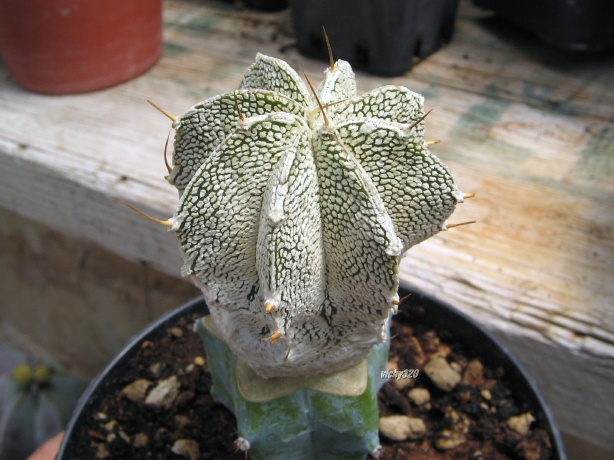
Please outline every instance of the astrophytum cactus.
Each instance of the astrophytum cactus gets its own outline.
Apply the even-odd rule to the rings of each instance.
[[[195,324],[204,342],[212,382],[211,395],[237,416],[238,448],[249,452],[253,459],[341,460],[360,459],[379,450],[377,397],[388,358],[388,319],[398,305],[398,267],[400,258],[412,246],[446,228],[446,221],[463,197],[448,169],[430,152],[424,138],[423,97],[403,87],[386,86],[357,97],[354,75],[348,62],[332,61],[316,91],[283,61],[259,54],[236,91],[200,102],[180,117],[169,116],[176,130],[173,157],[168,179],[180,192],[176,214],[164,224],[177,234],[185,263],[182,271],[201,287],[211,313]]]
[[[444,229],[446,220],[463,197],[448,169],[430,152],[423,136],[423,97],[403,87],[386,86],[357,97],[355,78],[349,63],[340,60],[330,65],[316,91],[312,91],[286,62],[259,54],[235,92],[207,99],[174,120],[175,136],[172,171],[167,179],[179,189],[180,201],[175,215],[169,222],[178,236],[185,262],[183,274],[192,276],[203,292],[218,334],[239,358],[263,378],[329,373],[361,362],[375,344],[385,341],[388,314],[398,305],[398,267],[401,256],[413,245]]]

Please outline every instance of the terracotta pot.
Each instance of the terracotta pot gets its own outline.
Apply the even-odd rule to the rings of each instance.
[[[51,94],[61,94],[85,92],[111,86],[137,76],[152,66],[160,58],[162,47],[162,0],[3,0],[0,3],[0,54],[9,72],[18,84],[33,91]]]

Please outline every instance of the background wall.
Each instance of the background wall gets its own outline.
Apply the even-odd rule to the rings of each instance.
[[[153,270],[147,263],[129,262],[92,243],[76,240],[0,208],[0,331],[0,340],[16,340],[23,345],[31,346],[58,358],[71,369],[86,377],[94,377],[134,334],[163,313],[200,294],[191,283]]]

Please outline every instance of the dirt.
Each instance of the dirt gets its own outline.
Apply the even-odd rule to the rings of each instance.
[[[554,458],[548,433],[534,421],[526,434],[521,434],[508,427],[509,418],[530,414],[531,409],[517,402],[506,383],[503,370],[487,368],[477,357],[470,356],[448,331],[436,331],[415,323],[411,310],[402,310],[400,314],[395,316],[391,328],[391,362],[395,364],[397,369],[420,369],[417,379],[408,379],[405,388],[399,390],[399,381],[391,381],[385,384],[379,394],[380,417],[395,414],[405,414],[423,419],[427,428],[426,434],[417,439],[403,442],[394,442],[382,436],[381,441],[383,448],[380,456],[381,460],[410,458],[414,460],[487,459],[499,460],[510,459],[544,460]],[[449,391],[440,390],[423,371],[423,365],[437,355],[445,357],[446,361],[458,368],[462,380]],[[426,389],[430,395],[430,402],[419,406],[409,400],[407,393],[414,388]],[[435,447],[455,438],[465,440],[456,447],[446,449]]]
[[[531,410],[517,402],[509,390],[502,370],[487,368],[480,360],[468,355],[447,331],[437,332],[415,323],[409,311],[395,316],[391,331],[392,336],[389,369],[399,371],[408,370],[401,379],[391,380],[383,386],[379,394],[380,416],[403,415],[421,419],[426,430],[413,433],[408,440],[394,441],[381,434],[380,459],[427,459],[431,460],[470,459],[514,459],[545,460],[553,457],[550,441],[546,430],[532,419]],[[195,315],[169,327],[167,334],[159,340],[143,342],[137,357],[121,378],[105,385],[113,391],[96,407],[91,409],[86,423],[77,430],[74,445],[78,446],[70,459],[238,459],[245,460],[246,456],[233,445],[237,435],[234,416],[208,394],[211,382],[200,337],[191,330]],[[444,357],[452,376],[460,380],[448,391],[438,388],[424,371],[424,366],[435,357]],[[149,396],[161,381],[176,382],[155,405]],[[523,435],[510,427],[510,419],[521,420],[529,416]],[[413,392],[414,398],[407,396],[415,388],[422,389]],[[125,388],[140,380],[130,391]]]

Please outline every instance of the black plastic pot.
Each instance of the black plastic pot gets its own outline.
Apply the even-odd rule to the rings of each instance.
[[[284,9],[288,7],[287,0],[244,0],[247,7],[253,9],[268,12],[278,11]]]
[[[561,438],[553,417],[534,383],[506,348],[502,345],[489,333],[467,316],[452,307],[416,290],[402,289],[398,292],[401,297],[412,294],[403,304],[402,308],[422,324],[434,328],[453,332],[455,342],[462,343],[467,352],[479,358],[487,365],[503,369],[506,381],[518,402],[528,405],[539,424],[548,431],[552,444],[553,460],[566,460],[566,456]],[[111,384],[124,374],[126,364],[140,351],[143,341],[154,341],[166,335],[169,328],[176,324],[180,318],[208,314],[208,309],[203,299],[198,298],[163,316],[130,341],[123,351],[91,383],[80,399],[69,423],[56,460],[72,460],[74,456],[73,448],[80,442],[90,442],[79,438],[79,430],[94,413],[99,411],[99,404],[108,393],[117,394],[121,389]]]
[[[530,31],[545,42],[557,48],[572,51],[600,51],[614,48],[614,3],[610,0],[583,0],[579,1],[559,0],[542,0],[538,1],[514,0],[472,0],[477,6],[494,11],[498,16]]]
[[[287,8],[288,6],[287,0],[225,0],[226,2],[235,4],[239,7],[243,6],[247,8],[259,11],[266,12],[273,12],[282,10]]]
[[[394,76],[400,75],[411,69],[415,57],[423,59],[436,51],[443,44],[451,41],[453,34],[458,0],[387,0],[383,2],[378,0],[289,0],[295,34],[299,51],[308,56],[329,61],[328,51],[323,34],[322,27],[326,28],[335,58],[340,58],[349,62],[353,68],[364,70],[377,75]]]

